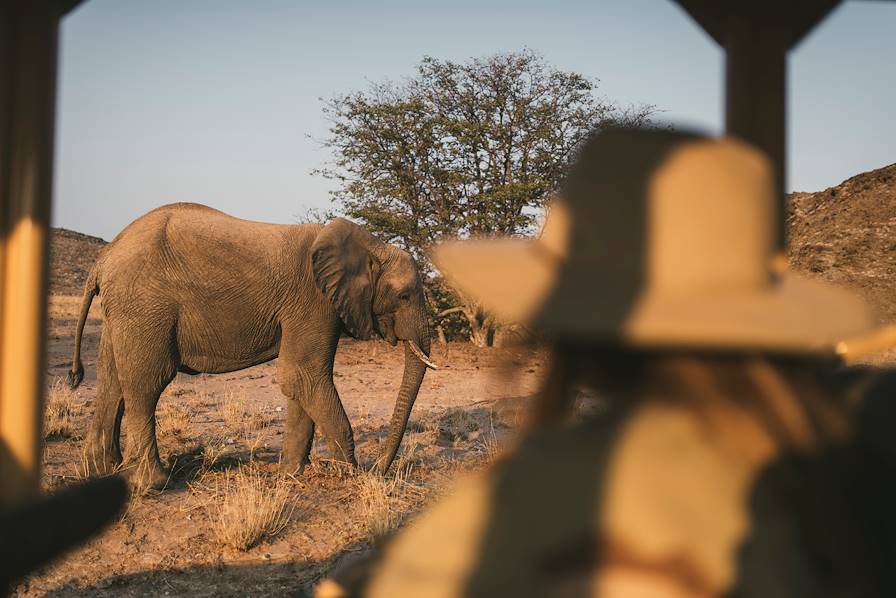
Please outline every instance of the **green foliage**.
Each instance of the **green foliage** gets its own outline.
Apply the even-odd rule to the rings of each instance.
[[[541,56],[529,50],[490,56],[461,63],[424,57],[415,76],[398,82],[373,83],[365,90],[339,95],[327,102],[324,110],[332,125],[326,144],[334,153],[334,160],[317,172],[340,183],[333,193],[334,206],[349,217],[364,223],[371,232],[412,252],[428,274],[432,271],[423,254],[426,247],[442,239],[500,235],[520,236],[534,233],[535,220],[546,199],[558,188],[578,148],[592,133],[609,124],[643,124],[655,110],[651,106],[623,109],[596,96],[596,82],[577,73],[559,70],[547,64]],[[441,310],[458,300],[433,291],[434,309]],[[475,305],[466,314],[476,313]]]

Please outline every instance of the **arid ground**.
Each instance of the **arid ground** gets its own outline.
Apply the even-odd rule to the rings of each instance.
[[[28,579],[15,590],[21,596],[242,596],[293,595],[309,590],[335,563],[356,557],[442,492],[450,491],[455,476],[486,466],[513,437],[544,372],[544,356],[537,350],[478,349],[466,343],[435,344],[433,357],[445,367],[426,376],[397,462],[385,479],[366,473],[383,439],[402,371],[402,351],[381,342],[357,342],[343,338],[336,357],[335,381],[355,431],[361,471],[350,471],[328,459],[325,443],[316,439],[312,466],[294,478],[277,474],[287,404],[276,383],[274,362],[231,374],[179,376],[165,392],[158,407],[160,451],[172,470],[167,490],[133,498],[125,514],[104,535]],[[883,322],[896,320],[896,236],[896,165],[861,174],[823,192],[792,194],[789,222],[791,266],[807,274],[854,287],[875,306]],[[85,382],[74,393],[62,384],[70,365],[74,329],[84,277],[105,242],[70,231],[56,230],[53,239],[47,384],[49,389],[44,485],[51,490],[82,478],[81,443],[91,415],[96,391],[95,364],[101,321],[99,301],[94,302],[84,341]],[[868,360],[892,365],[896,353],[891,352]]]

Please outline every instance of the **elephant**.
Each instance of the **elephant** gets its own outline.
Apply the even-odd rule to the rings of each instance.
[[[161,393],[178,373],[228,373],[278,358],[276,380],[288,400],[281,468],[296,473],[308,463],[316,425],[329,440],[336,457],[355,466],[353,431],[333,382],[333,365],[338,342],[343,332],[357,339],[371,339],[375,333],[395,346],[400,339],[405,342],[404,371],[384,447],[374,469],[385,474],[396,455],[427,368],[436,367],[429,358],[431,334],[420,273],[410,253],[379,240],[357,224],[339,217],[326,224],[273,224],[242,220],[202,204],[180,203],[161,206],[136,219],[104,247],[88,275],[76,330],[69,384],[74,389],[85,376],[80,354],[83,329],[93,298],[99,294],[104,317],[98,354],[96,411],[85,439],[84,459],[91,474],[125,469],[135,485],[160,489],[168,479],[159,457],[155,428],[155,409]],[[128,438],[123,459],[119,439],[123,415]]]

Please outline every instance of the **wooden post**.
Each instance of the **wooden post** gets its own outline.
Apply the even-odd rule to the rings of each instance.
[[[774,169],[778,209],[776,244],[780,254],[786,254],[786,179],[786,112],[787,54],[809,31],[838,5],[840,0],[722,0],[676,0],[694,19],[726,52],[726,134],[744,139],[765,152],[771,161]]]
[[[788,40],[782,23],[765,15],[758,15],[732,20],[723,37],[726,54],[725,99],[725,128],[728,135],[740,138],[763,150],[771,161],[774,172],[776,203],[778,207],[776,238],[776,247],[783,252],[786,247],[786,96]]]
[[[44,383],[48,229],[50,218],[59,6],[46,0],[0,0],[0,504],[7,505],[22,500],[38,492],[42,438],[42,403]]]

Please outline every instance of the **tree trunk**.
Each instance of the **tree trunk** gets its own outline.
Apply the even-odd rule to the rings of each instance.
[[[471,330],[470,341],[475,345],[479,347],[493,347],[496,328],[496,323],[493,317],[484,310],[481,305],[474,303],[470,303],[444,310],[436,315],[437,320],[454,313],[463,313],[467,320]],[[439,334],[440,341],[445,336],[441,326],[437,326],[437,330]]]
[[[495,330],[495,323],[492,317],[485,312],[480,305],[474,304],[465,307],[463,311],[468,320],[471,331],[470,341],[478,347],[489,347],[493,346]]]

